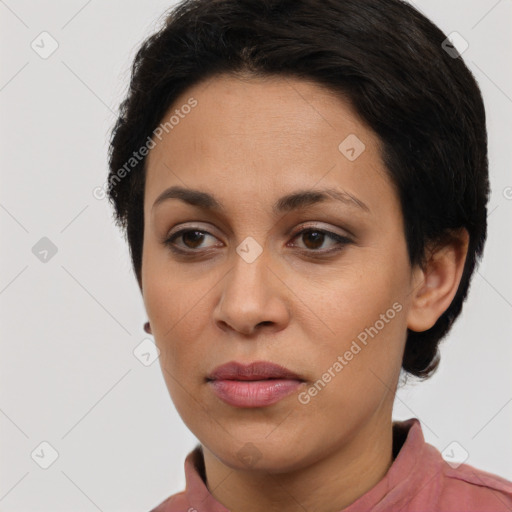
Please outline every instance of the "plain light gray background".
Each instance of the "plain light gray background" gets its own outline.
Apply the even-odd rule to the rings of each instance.
[[[108,141],[118,106],[128,85],[130,64],[141,41],[159,27],[164,12],[174,4],[168,0],[90,0],[50,1],[0,0],[1,67],[0,71],[1,159],[0,223],[2,236],[0,278],[1,332],[0,421],[2,449],[0,459],[0,510],[4,512],[53,511],[147,511],[184,486],[183,461],[197,441],[180,420],[169,397],[158,361],[146,367],[133,355],[134,350],[147,336],[141,327],[146,320],[142,299],[130,266],[127,246],[113,223],[109,204],[92,196],[94,188],[105,184]],[[487,108],[492,192],[489,210],[489,234],[483,262],[475,276],[464,313],[443,345],[441,366],[437,374],[426,383],[410,384],[398,392],[394,419],[420,418],[427,441],[442,451],[455,440],[469,453],[468,463],[512,480],[512,284],[510,263],[512,251],[512,179],[510,164],[512,132],[511,1],[422,0],[414,3],[447,34],[457,30],[470,45],[462,55],[479,82]],[[47,237],[58,251],[44,262],[34,254]],[[30,45],[51,50],[51,39],[39,35],[46,30],[59,45],[52,55],[44,59]],[[39,465],[50,462],[51,448],[40,443],[47,441],[59,456],[46,470]]]

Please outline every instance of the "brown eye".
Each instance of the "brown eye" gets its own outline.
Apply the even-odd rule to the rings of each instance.
[[[325,234],[321,232],[317,231],[310,230],[310,231],[303,232],[303,236],[302,238],[306,245],[308,249],[317,249],[321,247],[325,238]]]
[[[168,239],[164,241],[164,245],[169,246],[173,250],[180,252],[187,252],[187,250],[194,252],[201,246],[207,236],[214,237],[208,233],[208,232],[196,229],[183,229],[171,235]],[[174,241],[178,239],[181,239],[184,245],[177,245]]]
[[[204,238],[204,234],[202,232],[193,230],[195,231],[187,231],[182,233],[182,239],[187,247],[194,249],[201,243]]]
[[[326,230],[315,228],[306,228],[296,234],[293,239],[301,239],[303,242],[303,247],[298,247],[304,252],[309,254],[321,256],[329,253],[336,252],[352,242],[349,238]],[[162,243],[167,246],[174,252],[181,255],[188,255],[201,254],[202,250],[209,249],[217,245],[204,246],[203,243],[207,237],[216,238],[208,232],[198,229],[192,229],[183,229],[173,234]],[[321,249],[325,242],[331,240],[331,248]],[[182,244],[179,244],[175,242],[181,239]]]
[[[332,232],[316,228],[306,228],[295,235],[293,239],[302,239],[306,251],[314,253],[316,252],[320,254],[339,250],[348,244],[352,242],[349,238]],[[320,249],[326,240],[329,239],[333,242],[334,249],[326,249],[322,250]]]

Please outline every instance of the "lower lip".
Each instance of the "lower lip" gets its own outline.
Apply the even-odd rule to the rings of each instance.
[[[296,391],[303,382],[302,381],[287,379],[274,379],[270,380],[249,381],[231,380],[217,380],[209,381],[213,391],[220,399],[230,405],[238,407],[261,407],[270,405],[277,402]]]

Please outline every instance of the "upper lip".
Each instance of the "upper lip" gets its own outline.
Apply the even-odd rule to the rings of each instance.
[[[207,380],[254,380],[277,379],[291,379],[304,381],[299,375],[284,367],[268,361],[257,361],[246,364],[232,361],[217,367],[207,376]]]

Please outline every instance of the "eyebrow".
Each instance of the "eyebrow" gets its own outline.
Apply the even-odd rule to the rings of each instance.
[[[325,189],[299,190],[286,195],[278,199],[273,206],[272,210],[275,215],[288,212],[331,200],[335,200],[341,202],[346,205],[357,208],[367,213],[371,213],[369,207],[362,201],[350,193],[331,188],[323,188]],[[224,205],[212,195],[203,191],[177,186],[173,186],[163,191],[157,198],[153,204],[152,209],[163,202],[170,199],[177,199],[196,207],[221,212],[225,211]]]

